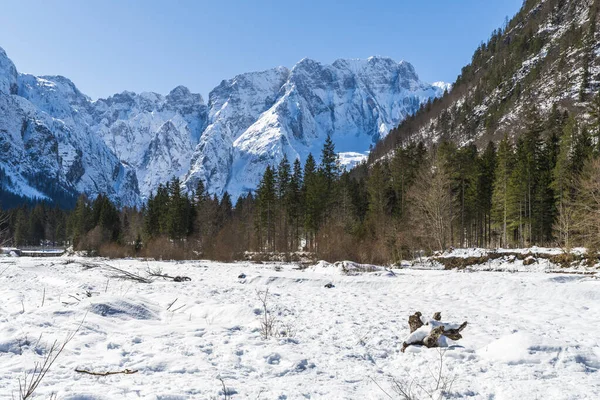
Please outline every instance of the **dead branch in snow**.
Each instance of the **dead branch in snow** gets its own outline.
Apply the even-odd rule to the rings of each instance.
[[[115,277],[121,279],[130,280],[135,281],[141,283],[151,283],[152,280],[141,276],[141,275],[128,271],[118,267],[112,266],[104,262],[101,266],[113,272]]]
[[[190,278],[186,276],[171,276],[164,274],[163,274],[161,269],[154,270],[150,270],[148,267],[147,272],[150,277],[154,277],[166,279],[169,279],[175,282],[180,282],[191,281],[191,278]]]
[[[75,372],[96,376],[106,376],[119,374],[123,374],[127,375],[136,373],[139,371],[137,370],[131,370],[127,369],[120,371],[95,372],[81,369],[75,369]]]

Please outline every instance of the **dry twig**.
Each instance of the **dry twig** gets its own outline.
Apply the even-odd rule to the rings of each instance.
[[[117,371],[97,372],[80,369],[75,369],[75,372],[96,376],[106,376],[119,374],[123,374],[127,375],[137,373],[138,371],[139,370],[134,370],[126,369],[122,371]]]

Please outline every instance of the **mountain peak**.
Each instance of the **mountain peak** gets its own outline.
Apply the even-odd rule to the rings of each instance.
[[[2,47],[0,47],[0,92],[8,93],[12,94],[16,94],[18,90],[17,81],[18,77],[18,73],[16,68],[12,61],[8,57],[6,53]]]
[[[167,102],[172,103],[187,103],[185,104],[197,103],[201,105],[204,104],[204,98],[199,94],[195,94],[190,91],[186,86],[180,85],[176,87],[166,96]]]

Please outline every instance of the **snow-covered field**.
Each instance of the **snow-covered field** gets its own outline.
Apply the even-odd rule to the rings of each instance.
[[[100,266],[86,270],[81,263],[101,263],[105,261],[74,258],[0,258],[0,399],[18,398],[18,379],[42,360],[47,347],[84,323],[41,383],[35,398],[48,399],[54,392],[57,399],[224,399],[222,379],[232,399],[401,399],[394,391],[392,381],[434,389],[440,351],[410,346],[404,354],[400,350],[408,333],[407,318],[417,310],[428,316],[440,310],[445,321],[469,323],[461,339],[443,352],[443,376],[452,381],[451,398],[488,399],[600,399],[600,280],[593,276],[542,273],[472,272],[405,269],[343,275],[341,269],[323,263],[302,271],[289,264],[224,264],[212,262],[149,262],[118,259],[107,263],[146,276],[145,270],[161,268],[164,275],[187,275],[193,280],[179,283],[160,279],[148,284],[117,279],[109,269]],[[260,332],[261,304],[255,292],[270,289],[269,305],[291,337],[263,339]],[[98,377],[76,373],[75,368],[98,372],[138,370],[135,374]],[[335,288],[323,287],[331,281]]]

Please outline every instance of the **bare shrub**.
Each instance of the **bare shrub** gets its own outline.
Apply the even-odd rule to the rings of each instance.
[[[172,241],[165,237],[159,237],[154,239],[153,239],[146,243],[140,255],[145,258],[150,258],[160,260],[189,260],[198,259],[197,254],[193,250],[191,245],[185,241]]]
[[[122,245],[115,243],[107,243],[103,244],[99,247],[98,254],[99,256],[104,257],[115,259],[116,258],[126,258],[135,256],[135,250],[133,246]]]
[[[77,250],[85,250],[90,251],[97,252],[103,244],[110,241],[110,233],[105,229],[99,226],[98,226],[88,232],[82,237],[77,246]]]
[[[241,240],[239,240],[235,227],[227,224],[213,239],[205,240],[205,244],[203,249],[206,256],[213,260],[228,262],[243,259],[245,243]]]
[[[269,307],[269,290],[268,288],[263,292],[257,290],[257,296],[261,304],[263,313],[262,314],[260,322],[261,331],[261,335],[263,339],[267,339],[272,337],[276,335],[276,326],[278,322],[276,318],[272,314]]]
[[[260,317],[260,332],[263,339],[268,339],[273,337],[278,338],[290,338],[295,337],[297,332],[295,324],[289,321],[280,321],[275,315],[274,309],[270,303],[270,295],[268,287],[265,291],[257,291],[257,296],[261,304],[262,314]]]
[[[339,224],[330,223],[324,226],[318,231],[316,243],[318,243],[317,252],[318,258],[331,262],[347,259],[358,260],[357,244],[357,240],[350,234]]]
[[[437,371],[428,370],[431,377],[431,382],[425,382],[407,378],[402,380],[392,379],[392,390],[396,397],[387,392],[373,379],[372,380],[385,395],[390,399],[413,400],[444,400],[452,397],[451,392],[453,384],[455,380],[455,376],[447,374],[444,368],[444,357],[447,349],[438,348],[438,357],[436,361],[437,367]]]
[[[78,326],[76,330],[68,334],[61,344],[55,340],[47,352],[42,362],[36,362],[33,371],[29,372],[25,372],[23,380],[19,379],[18,381],[19,387],[19,399],[24,400],[32,398],[35,392],[47,374],[67,345],[75,336],[79,331],[85,320],[85,315],[84,318]]]

